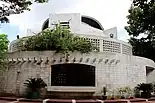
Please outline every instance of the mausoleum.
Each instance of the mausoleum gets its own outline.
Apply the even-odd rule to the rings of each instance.
[[[18,39],[11,42],[10,44],[8,56],[7,60],[9,63],[6,74],[4,73],[2,85],[1,89],[5,92],[10,93],[18,93],[23,94],[25,90],[24,84],[25,80],[31,77],[41,77],[47,84],[47,92],[57,94],[65,95],[65,93],[77,93],[81,94],[81,95],[85,93],[89,94],[96,94],[100,93],[104,86],[105,87],[110,90],[126,86],[128,86],[131,88],[135,87],[139,83],[153,82],[155,77],[155,64],[152,60],[142,57],[132,55],[132,46],[125,42],[117,39],[117,29],[116,27],[105,30],[101,23],[97,20],[95,18],[79,14],[79,13],[67,13],[65,14],[50,14],[49,18],[44,22],[42,26],[42,30],[43,30],[49,27],[52,29],[56,24],[60,23],[60,25],[68,28],[75,35],[82,37],[88,40],[99,49],[99,52],[92,52],[88,54],[82,54],[78,52],[74,52],[69,54],[67,62],[65,58],[62,58],[62,54],[58,53],[54,53],[54,51],[19,51],[17,47]]]

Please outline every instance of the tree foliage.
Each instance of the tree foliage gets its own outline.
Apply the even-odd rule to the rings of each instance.
[[[155,1],[153,0],[133,0],[132,6],[131,7],[128,12],[129,12],[129,15],[127,16],[128,20],[128,26],[125,27],[125,28],[131,37],[129,41],[129,42],[133,47],[133,51],[134,55],[136,55],[146,57],[151,59],[155,61],[155,56],[153,54],[155,51],[155,37],[155,18]],[[138,39],[137,37],[141,35],[139,34],[145,35],[145,37],[142,37]]]
[[[150,83],[146,84],[148,83],[142,83],[138,84],[135,88],[139,90],[142,90],[144,92],[149,92],[153,91],[153,85]]]
[[[47,29],[43,31],[36,35],[29,37],[25,39],[21,39],[19,43],[19,49],[23,51],[39,51],[48,50],[52,50],[57,52],[66,53],[69,51],[75,52],[73,51],[79,51],[83,53],[87,53],[95,49],[89,41],[85,40],[84,39],[77,36],[74,36],[69,30],[62,27],[58,25],[54,30]]]
[[[129,10],[129,15],[127,16],[128,20],[128,22],[126,22],[130,25],[128,26],[127,26],[124,28],[128,31],[129,35],[138,36],[139,36],[140,33],[142,33],[146,34],[151,37],[152,37],[153,34],[154,36],[155,31],[154,33],[155,29],[155,20],[154,22],[155,16],[155,1],[153,0],[133,0],[133,4]]]
[[[153,55],[155,52],[155,48],[153,46],[152,42],[150,41],[145,40],[145,38],[138,39],[134,38],[130,38],[129,43],[132,45],[133,49],[133,54],[136,54],[134,55],[145,57],[151,59],[155,61],[155,55]]]
[[[30,10],[29,6],[34,2],[41,3],[47,2],[49,0],[0,0],[2,2],[0,3],[4,3],[0,6],[0,20],[2,23],[5,22],[9,22],[9,19],[6,17],[9,16],[12,14],[18,14],[22,13],[26,10]]]
[[[0,34],[0,69],[2,69],[5,65],[4,66],[5,62],[3,61],[6,57],[6,55],[8,48],[8,42],[7,35],[3,34]]]

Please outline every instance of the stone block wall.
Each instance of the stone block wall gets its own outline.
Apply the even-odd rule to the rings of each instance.
[[[69,57],[68,58],[69,61],[66,62],[66,58],[61,58],[64,56],[61,54],[56,54],[52,51],[29,51],[25,52],[16,52],[8,54],[8,59],[6,60],[8,63],[8,67],[5,71],[1,77],[2,82],[1,83],[1,91],[5,92],[10,93],[18,94],[18,91],[22,96],[25,92],[25,88],[24,84],[25,80],[26,80],[31,77],[40,77],[47,83],[48,87],[51,87],[51,65],[57,64],[68,63],[78,63],[83,64],[92,65],[96,67],[95,72],[96,73],[95,78],[96,85],[95,88],[95,93],[101,93],[103,86],[105,86],[110,90],[116,89],[120,87],[128,86],[132,88],[136,86],[138,84],[144,82],[146,82],[146,66],[155,67],[155,63],[152,61],[148,59],[139,57],[120,54],[103,52],[103,53],[99,52],[95,52],[88,54],[81,54],[77,52],[72,53],[71,52]],[[63,93],[63,89],[61,87],[62,91]],[[62,61],[59,60],[61,59]]]

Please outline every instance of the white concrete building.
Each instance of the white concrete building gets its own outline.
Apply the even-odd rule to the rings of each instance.
[[[68,14],[50,14],[49,18],[44,23],[42,29],[43,30],[49,27],[52,28],[59,23],[63,26],[68,27],[71,31],[73,33],[78,36],[83,37],[93,43],[93,45],[97,46],[100,52],[93,52],[89,54],[81,54],[76,52],[70,53],[69,60],[61,59],[61,54],[55,54],[51,51],[39,51],[17,52],[18,49],[16,44],[18,40],[11,42],[8,56],[9,60],[12,65],[9,70],[12,76],[5,78],[6,81],[12,79],[12,82],[8,82],[8,87],[3,88],[8,92],[16,92],[17,85],[13,87],[14,83],[21,83],[17,86],[20,88],[20,93],[23,93],[24,89],[23,82],[29,77],[42,77],[48,85],[47,90],[51,92],[59,92],[66,93],[72,92],[72,93],[76,92],[80,93],[84,92],[97,93],[101,92],[103,85],[109,89],[115,89],[121,87],[128,86],[132,88],[136,86],[137,84],[142,83],[149,82],[153,82],[155,77],[155,70],[154,72],[155,65],[154,61],[149,59],[132,55],[132,46],[125,42],[121,41],[117,39],[117,29],[116,27],[106,30],[105,31],[100,22],[94,18],[87,16],[81,15],[77,13],[72,13]],[[22,63],[17,64],[18,60]],[[61,69],[58,74],[58,68]],[[16,79],[17,75],[21,76]],[[60,77],[57,81],[56,77]],[[16,59],[18,58],[24,58],[22,59]],[[56,81],[53,83],[54,79]],[[65,70],[65,72],[61,70]]]

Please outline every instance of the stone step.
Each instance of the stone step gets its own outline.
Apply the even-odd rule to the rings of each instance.
[[[14,103],[155,103],[155,98],[147,99],[136,98],[132,99],[124,99],[112,100],[108,100],[92,99],[84,99],[82,100],[78,99],[80,100],[76,99],[42,99],[44,100],[40,99],[27,99],[23,98],[9,97],[0,97],[0,100],[4,100],[12,102],[10,101],[17,101]]]
[[[0,97],[0,100],[4,100],[11,101],[15,101],[19,98],[13,97]]]

